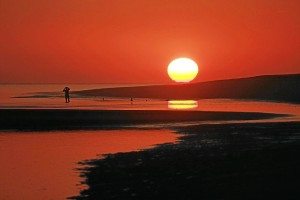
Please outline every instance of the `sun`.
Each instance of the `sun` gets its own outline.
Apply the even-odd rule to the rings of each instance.
[[[196,63],[192,60],[187,58],[178,58],[174,60],[168,65],[168,74],[170,78],[176,82],[181,82],[186,83],[191,81],[197,76],[198,72],[198,67]]]

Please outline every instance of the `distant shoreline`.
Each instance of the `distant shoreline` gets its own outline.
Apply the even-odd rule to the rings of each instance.
[[[100,86],[91,88],[87,87],[71,87],[71,98],[133,98],[165,100],[190,100],[213,99],[225,99],[258,101],[277,102],[285,103],[300,104],[300,78],[300,74],[288,74],[286,75],[269,75],[232,79],[219,80],[193,83],[180,83],[157,85],[159,84],[139,84],[125,85],[115,84],[113,87],[112,84],[104,84],[106,87]],[[52,90],[47,92],[47,88],[41,88],[40,92],[35,92],[24,94],[17,94],[11,97],[14,98],[39,98],[62,97],[63,95],[60,89]]]
[[[130,87],[110,88],[75,91],[74,94],[86,97],[114,97],[141,98],[164,99],[168,100],[173,99],[183,100],[186,99],[218,99],[222,98],[229,99],[237,99],[254,100],[280,102],[293,103],[299,104],[300,102],[300,78],[300,74],[289,74],[287,75],[273,75],[261,76],[246,78],[233,79],[184,84],[164,85],[142,86]]]

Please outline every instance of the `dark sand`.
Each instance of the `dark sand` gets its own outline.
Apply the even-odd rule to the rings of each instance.
[[[117,128],[128,125],[159,123],[165,123],[197,121],[247,120],[268,119],[276,117],[288,116],[284,115],[263,113],[251,113],[229,112],[192,111],[157,110],[68,110],[40,109],[36,110],[32,109],[8,109],[4,110],[0,110],[0,130],[65,130],[88,129]]]
[[[75,199],[157,199],[268,199],[300,199],[300,123],[292,122],[285,123],[270,123],[202,125],[179,128],[177,132],[185,134],[179,144],[169,144],[161,145],[156,148],[145,151],[107,155],[105,159],[90,161],[91,167],[84,174],[90,188],[82,192],[82,196]]]

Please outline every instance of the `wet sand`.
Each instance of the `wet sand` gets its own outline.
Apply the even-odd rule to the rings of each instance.
[[[196,121],[208,121],[241,120],[249,120],[268,119],[278,117],[283,117],[289,115],[252,112],[253,113],[241,112],[229,112],[207,111],[190,111],[160,110],[71,110],[39,109],[38,110],[32,109],[2,109],[0,112],[0,129],[5,130],[62,130],[95,129],[101,129],[118,128],[124,126],[141,124],[170,123]]]
[[[84,164],[91,168],[84,173],[89,189],[84,191],[81,196],[75,199],[206,199],[300,199],[299,187],[300,181],[300,122],[286,122],[284,123],[258,123],[201,125],[177,128],[176,132],[184,134],[180,143],[160,145],[159,147],[139,152],[123,153],[107,155],[104,159],[91,161]]]

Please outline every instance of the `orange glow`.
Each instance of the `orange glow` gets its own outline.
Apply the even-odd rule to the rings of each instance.
[[[106,154],[121,152],[137,151],[141,149],[149,148],[154,145],[163,143],[176,142],[178,135],[168,130],[103,130],[99,131],[75,131],[35,132],[28,132],[24,133],[16,132],[0,132],[0,158],[1,164],[0,177],[0,195],[1,199],[28,199],[32,200],[51,199],[62,199],[79,194],[79,189],[83,189],[85,186],[75,186],[83,180],[79,176],[79,172],[73,169],[84,167],[75,163],[81,161],[95,158],[99,155]]]
[[[171,100],[169,101],[168,102],[168,108],[173,109],[188,109],[197,108],[198,106],[198,102],[194,100]]]
[[[198,72],[198,67],[196,63],[192,60],[187,58],[179,58],[174,60],[169,64],[168,69],[168,74],[171,79],[177,82],[189,82],[191,81],[197,76]]]
[[[9,83],[120,83],[167,83],[171,82],[165,70],[171,59],[179,57],[191,57],[197,60],[201,60],[201,73],[193,81],[203,81],[271,74],[300,73],[299,46],[300,24],[300,0],[263,0],[243,1],[233,0],[229,1],[219,0],[212,1],[206,0],[174,0],[170,1],[154,0],[118,0],[110,1],[106,0],[91,1],[50,1],[32,0],[28,1],[16,0],[2,0],[0,7],[0,82]]]

